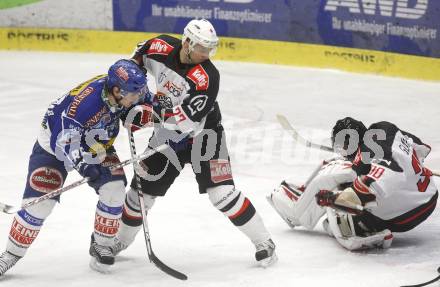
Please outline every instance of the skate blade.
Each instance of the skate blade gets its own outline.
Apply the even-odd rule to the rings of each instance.
[[[89,264],[90,268],[100,273],[107,274],[111,273],[111,266],[113,265],[103,264],[97,261],[95,257],[92,257]]]
[[[272,253],[274,254],[270,257],[264,259],[258,262],[261,267],[266,268],[274,264],[278,261],[278,257],[277,257],[276,253]]]

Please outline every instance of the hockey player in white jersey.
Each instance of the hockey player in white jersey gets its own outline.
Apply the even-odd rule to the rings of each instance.
[[[260,216],[249,199],[235,187],[226,142],[224,130],[221,121],[221,113],[217,98],[220,82],[220,73],[209,59],[214,55],[218,45],[218,38],[214,28],[208,20],[191,20],[186,26],[181,40],[168,35],[161,35],[139,44],[133,57],[140,66],[154,76],[157,90],[153,107],[162,124],[155,124],[154,133],[149,142],[150,146],[158,144],[158,138],[172,131],[181,137],[177,139],[165,141],[174,152],[158,153],[141,163],[150,175],[158,176],[153,180],[140,179],[141,190],[143,190],[146,210],[152,209],[156,197],[164,196],[185,164],[191,164],[201,194],[207,194],[214,207],[224,214],[239,230],[245,234],[256,247],[255,259],[264,267],[276,262],[275,245]],[[120,226],[117,236],[118,240],[114,248],[115,254],[132,243],[142,224],[137,192],[138,182],[134,178],[127,194]]]
[[[367,130],[362,122],[349,117],[338,121],[332,131],[332,139],[333,149],[344,156],[323,162],[306,182],[305,186],[298,186],[288,181],[283,181],[279,187],[273,191],[268,200],[290,227],[301,226],[311,230],[315,227],[321,217],[326,216],[323,222],[324,229],[344,247],[350,250],[356,250],[376,247],[389,248],[393,239],[393,232],[404,232],[412,229],[428,218],[435,208],[438,196],[437,188],[431,178],[432,172],[422,165],[431,148],[414,135],[401,130],[393,124],[388,122],[373,123]]]

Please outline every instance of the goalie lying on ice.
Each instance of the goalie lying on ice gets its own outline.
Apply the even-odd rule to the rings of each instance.
[[[373,124],[367,130],[362,123],[351,118],[345,118],[337,122],[332,133],[332,143],[334,150],[344,155],[324,162],[316,169],[303,186],[294,185],[290,180],[283,181],[268,197],[269,202],[290,227],[301,226],[312,230],[323,216],[323,226],[329,235],[333,237],[347,250],[358,250],[378,247],[389,248],[393,239],[393,232],[405,232],[412,229],[428,218],[435,208],[438,196],[438,192],[434,182],[431,178],[432,173],[423,164],[424,159],[430,153],[430,148],[414,135],[401,130],[389,122],[381,122]],[[385,134],[385,139],[379,141],[376,137],[372,137],[377,147],[381,148],[381,153],[371,149],[372,144],[367,142],[370,130],[377,134],[378,129]],[[354,130],[360,140],[351,153],[347,150]],[[368,155],[374,155],[373,159],[368,159]],[[340,136],[340,131],[346,134]],[[380,158],[375,154],[382,154]]]

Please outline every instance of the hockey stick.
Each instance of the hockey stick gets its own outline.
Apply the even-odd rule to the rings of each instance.
[[[440,280],[440,275],[437,276],[437,277],[429,281],[422,283],[413,285],[409,285],[401,286],[402,287],[420,287],[428,285],[437,281]],[[440,273],[440,266],[437,270],[438,273]]]
[[[310,141],[301,136],[293,127],[287,119],[286,117],[280,114],[276,115],[278,121],[281,125],[293,138],[307,147],[323,150],[325,151],[334,152],[333,148],[328,146],[317,144]]]
[[[83,179],[76,181],[69,185],[58,189],[44,195],[26,203],[19,207],[14,206],[3,203],[0,202],[0,208],[2,212],[9,214],[13,214],[22,209],[24,209],[39,203],[43,201],[57,196],[65,192],[81,185],[89,181],[89,178],[83,178]],[[110,167],[111,170],[115,170],[130,164],[144,159],[148,157],[169,147],[166,144],[160,146],[153,150],[148,150],[138,156],[134,156],[131,158],[114,165]]]
[[[329,146],[317,144],[310,141],[301,136],[293,127],[285,116],[280,114],[277,114],[276,116],[279,123],[280,123],[284,130],[285,130],[296,140],[307,147],[312,148],[318,149],[330,152],[334,152],[333,148]],[[440,177],[440,171],[434,171],[430,169],[429,169],[432,173],[432,175],[439,177]]]
[[[145,210],[143,193],[142,191],[140,177],[136,172],[135,165],[138,163],[134,162],[133,163],[134,176],[136,181],[136,185],[142,217],[143,228],[146,246],[149,260],[157,267],[164,272],[173,277],[182,280],[187,280],[188,278],[186,275],[168,266],[159,259],[154,253],[152,249],[150,236],[147,219],[147,211]],[[130,143],[130,149],[132,157],[136,157],[136,150],[134,138],[133,134],[130,129],[127,129]]]

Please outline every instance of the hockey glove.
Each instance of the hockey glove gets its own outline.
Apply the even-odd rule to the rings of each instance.
[[[327,190],[321,190],[315,195],[318,205],[326,207],[331,207],[335,209],[343,211],[354,214],[360,214],[364,209],[361,202],[351,187],[350,187],[341,192],[335,192]]]
[[[371,168],[371,163],[367,163],[362,160],[362,158],[360,150],[358,150],[357,154],[354,160],[353,161],[352,168],[356,173],[359,176],[366,175],[370,172]]]
[[[189,137],[185,137],[185,138],[179,141],[180,142],[175,142],[171,140],[168,140],[168,145],[176,152],[182,151],[186,149],[193,143],[193,139]]]
[[[316,200],[318,205],[325,207],[330,207],[334,206],[334,201],[336,200],[337,194],[331,191],[327,190],[320,190],[315,196]]]
[[[141,104],[143,105],[138,105],[133,108],[136,112],[137,113],[132,122],[128,121],[126,121],[125,126],[128,130],[129,127],[133,133],[134,132],[145,127],[153,126],[152,125],[154,120],[153,119],[153,109],[151,105],[147,104]]]
[[[84,177],[90,178],[89,179],[88,183],[97,193],[101,186],[107,183],[111,180],[111,172],[109,168],[108,167],[104,167],[99,164],[88,164],[85,163],[81,164],[78,170],[80,174]]]

